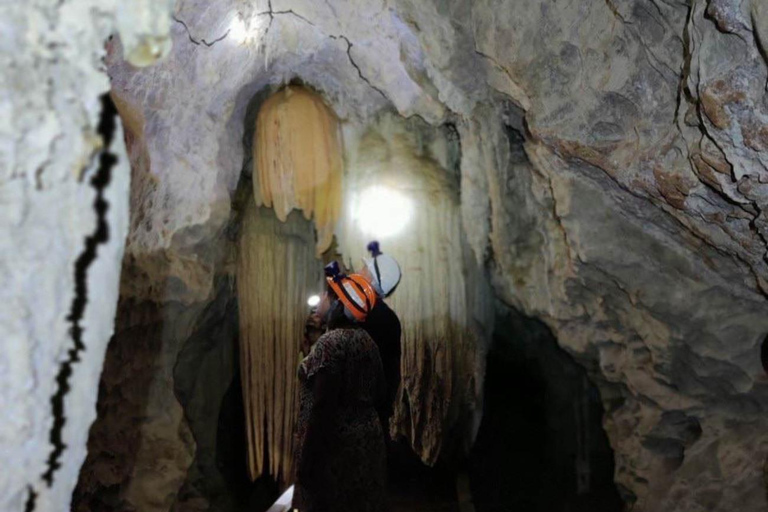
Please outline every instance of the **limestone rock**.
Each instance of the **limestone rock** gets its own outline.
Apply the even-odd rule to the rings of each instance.
[[[195,454],[195,444],[184,416],[184,412],[174,393],[173,369],[184,341],[189,337],[190,326],[201,310],[179,304],[138,303],[130,299],[122,302],[118,310],[116,333],[109,345],[99,391],[98,418],[91,429],[88,444],[88,456],[82,468],[73,506],[76,511],[102,510],[108,507],[153,511],[170,510],[184,481]]]
[[[0,318],[1,351],[0,398],[5,415],[0,430],[0,453],[6,469],[0,477],[0,510],[67,510],[80,465],[86,456],[85,446],[89,425],[94,418],[97,385],[106,345],[113,327],[128,211],[129,165],[122,141],[122,129],[99,99],[110,87],[101,62],[105,39],[117,28],[131,52],[151,38],[161,40],[168,35],[160,20],[166,17],[170,2],[132,2],[78,0],[59,3],[43,1],[4,4],[0,9],[0,63],[5,71],[0,80],[0,197],[3,213],[0,219],[0,278],[3,284],[0,296],[4,305]]]

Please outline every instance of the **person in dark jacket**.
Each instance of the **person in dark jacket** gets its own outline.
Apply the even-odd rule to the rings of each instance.
[[[389,431],[389,421],[394,411],[395,402],[401,379],[401,323],[395,312],[385,303],[384,298],[389,296],[396,290],[401,278],[401,270],[395,259],[388,255],[382,253],[378,242],[372,241],[367,247],[371,255],[371,259],[366,259],[360,273],[372,286],[379,299],[361,327],[366,330],[378,347],[383,365],[387,388],[387,408],[381,419],[385,432]]]
[[[380,419],[385,400],[386,386],[378,348],[361,326],[377,300],[375,292],[361,275],[341,275],[336,264],[327,280],[328,288],[316,312],[327,323],[328,329],[311,347],[299,367],[300,401],[297,422],[295,449],[296,479],[292,507],[302,512],[352,511],[357,512],[384,512],[387,508],[385,439]]]
[[[387,404],[381,416],[382,427],[389,438],[389,421],[392,416],[401,380],[401,323],[397,315],[383,300],[393,293],[401,280],[401,269],[393,257],[382,253],[378,242],[374,241],[368,244],[368,249],[371,254],[371,259],[365,259],[363,267],[358,273],[370,283],[379,298],[361,326],[375,342],[378,348],[383,365],[386,384],[386,392]],[[309,352],[309,348],[325,331],[324,321],[318,314],[313,312],[309,316],[305,325],[305,335],[302,350],[305,355]]]

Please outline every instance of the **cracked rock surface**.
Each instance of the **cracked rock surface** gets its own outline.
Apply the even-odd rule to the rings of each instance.
[[[3,64],[28,71],[3,75],[0,108],[14,121],[2,133],[3,254],[0,327],[5,345],[0,396],[9,408],[0,439],[4,459],[19,461],[21,470],[0,476],[0,506],[21,511],[32,484],[39,510],[68,501],[94,412],[95,388],[116,302],[122,225],[128,198],[126,160],[119,160],[106,193],[113,232],[88,273],[100,299],[86,308],[85,350],[74,368],[64,410],[78,412],[63,425],[65,449],[51,490],[41,480],[50,453],[51,403],[59,367],[72,345],[67,319],[74,292],[74,265],[95,225],[94,190],[78,178],[97,152],[98,96],[109,87],[97,60],[117,11],[120,37],[108,45],[107,65],[131,160],[131,214],[122,287],[125,297],[189,304],[210,300],[219,258],[213,244],[230,218],[230,205],[244,162],[242,139],[247,105],[258,91],[295,78],[320,91],[345,123],[364,125],[385,108],[435,124],[454,123],[461,139],[461,194],[464,225],[477,258],[488,266],[498,298],[544,321],[599,387],[606,412],[604,424],[616,458],[616,482],[634,511],[762,511],[767,507],[762,472],[768,451],[768,386],[760,362],[760,345],[768,332],[767,208],[768,204],[768,8],[763,0],[622,0],[555,2],[544,0],[367,0],[177,1],[172,17],[154,3],[102,4],[94,11],[85,0],[54,7],[35,0],[33,6],[3,7]],[[146,56],[169,53],[152,67],[138,68]],[[97,12],[94,24],[74,23],[83,12]],[[173,49],[161,37],[169,29]]]

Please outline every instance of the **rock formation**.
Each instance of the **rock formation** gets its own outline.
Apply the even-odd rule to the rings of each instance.
[[[0,199],[3,213],[0,217],[0,278],[3,284],[0,296],[4,305],[0,318],[1,348],[0,395],[4,416],[0,430],[0,451],[5,469],[0,477],[0,510],[66,510],[86,452],[88,428],[96,416],[95,403],[104,354],[112,330],[117,305],[119,274],[128,220],[129,168],[121,128],[114,111],[101,97],[111,88],[102,63],[105,40],[112,34],[120,35],[128,58],[137,64],[150,64],[168,52],[170,45],[169,2],[142,0],[135,2],[77,0],[59,3],[38,0],[22,3],[7,3],[0,7],[0,25],[3,35],[0,58],[4,71],[0,80]]]
[[[622,0],[555,2],[540,0],[257,1],[253,2],[178,0],[171,15],[164,3],[104,4],[78,0],[54,6],[42,2],[1,8],[7,36],[2,58],[10,72],[3,77],[1,106],[13,122],[2,128],[3,265],[5,309],[0,324],[6,342],[2,391],[7,420],[1,429],[3,457],[21,469],[0,477],[0,506],[9,509],[55,510],[67,502],[85,453],[86,428],[94,418],[97,382],[117,302],[117,286],[129,198],[132,209],[121,288],[122,300],[203,306],[213,300],[217,278],[232,271],[231,244],[220,241],[232,222],[232,199],[248,159],[244,137],[249,104],[258,93],[295,79],[320,92],[345,125],[362,129],[389,112],[457,133],[462,227],[476,261],[488,271],[496,297],[548,325],[562,347],[584,366],[600,391],[605,410],[604,427],[615,453],[616,481],[635,511],[759,511],[767,506],[762,471],[768,454],[768,386],[760,361],[760,346],[768,332],[768,265],[766,258],[768,188],[768,9],[762,0]],[[117,29],[105,62],[131,161],[131,191],[120,129],[97,131],[100,97],[110,86],[98,63],[105,38]],[[99,157],[104,146],[119,156],[116,166]],[[166,54],[163,60],[143,69],[135,66]]]
[[[237,294],[240,323],[240,361],[249,452],[247,456],[250,477],[254,480],[261,475],[271,475],[282,483],[292,480],[294,428],[298,413],[298,382],[296,375],[305,323],[310,308],[304,306],[309,295],[319,293],[321,280],[321,262],[314,257],[315,240],[312,225],[293,212],[283,223],[277,219],[273,210],[256,206],[253,196],[249,196],[240,230],[237,277]]]

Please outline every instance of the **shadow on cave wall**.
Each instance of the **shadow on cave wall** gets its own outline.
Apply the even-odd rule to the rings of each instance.
[[[257,512],[266,510],[277,497],[277,485],[268,477],[252,483],[247,475],[245,426],[239,368],[237,300],[234,291],[234,279],[230,274],[217,277],[214,296],[203,304],[188,305],[177,302],[158,303],[150,301],[120,300],[115,331],[107,351],[100,384],[96,419],[89,432],[88,451],[72,500],[72,510],[78,512],[144,512],[147,508],[177,512]],[[179,425],[167,418],[173,414],[174,401],[181,405],[183,416]],[[156,481],[152,476],[157,470],[163,481]]]
[[[182,407],[196,444],[195,458],[187,474],[187,478],[179,493],[176,510],[193,510],[193,503],[202,498],[211,512],[230,512],[266,510],[278,496],[277,485],[267,477],[251,482],[248,476],[246,461],[247,450],[242,390],[240,376],[238,337],[239,333],[238,308],[234,279],[228,276],[218,279],[216,297],[201,314],[193,333],[180,352],[174,368],[174,391]]]
[[[602,426],[603,409],[598,390],[588,379],[585,370],[560,348],[551,332],[544,324],[503,306],[499,306],[492,348],[488,355],[486,374],[484,416],[469,462],[473,501],[478,512],[498,512],[514,510],[529,512],[620,512],[624,505],[613,481],[614,464],[613,454]]]
[[[97,406],[97,418],[89,431],[88,454],[81,469],[78,483],[73,494],[71,509],[76,512],[108,512],[125,509],[122,491],[125,485],[131,478],[141,444],[141,419],[145,417],[152,386],[156,376],[156,363],[163,349],[163,320],[160,308],[153,302],[120,299],[115,322],[115,333],[110,341],[106,354],[99,387]]]

